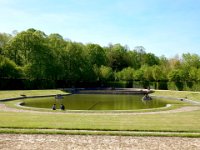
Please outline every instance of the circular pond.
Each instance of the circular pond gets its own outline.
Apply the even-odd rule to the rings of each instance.
[[[140,95],[124,95],[104,94],[74,94],[72,95],[66,96],[61,99],[55,99],[54,97],[46,98],[42,98],[26,99],[24,102],[24,106],[42,108],[47,108],[51,109],[53,104],[56,104],[56,108],[60,110],[60,105],[63,104],[67,110],[132,110],[143,109],[154,108],[163,107],[170,103],[179,103],[176,101],[160,99],[146,100],[142,100],[142,96]]]

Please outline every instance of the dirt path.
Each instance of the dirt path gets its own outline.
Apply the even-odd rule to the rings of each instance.
[[[23,134],[0,134],[0,149],[3,150],[73,150],[111,150],[167,150],[200,150],[200,138],[191,138],[169,137],[141,137],[119,136],[92,136],[70,135],[33,135],[27,134],[29,135]]]

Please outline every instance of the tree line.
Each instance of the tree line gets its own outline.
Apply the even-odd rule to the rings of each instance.
[[[103,47],[97,44],[92,43],[84,44],[64,39],[60,34],[53,34],[47,35],[42,31],[31,28],[13,35],[6,33],[0,33],[0,78],[5,79],[16,79],[39,80],[43,79],[48,80],[61,80],[70,81],[71,83],[80,82],[100,82],[104,83],[110,81],[132,81],[155,82],[168,81],[177,83],[186,82],[200,82],[200,55],[187,53],[180,56],[176,56],[173,58],[167,58],[164,56],[159,57],[152,53],[146,53],[143,46],[138,46],[133,49],[129,49],[127,45],[124,46],[120,44],[110,44],[107,46]]]

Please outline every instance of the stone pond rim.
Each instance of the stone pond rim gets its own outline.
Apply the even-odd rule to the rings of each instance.
[[[127,94],[131,95],[131,94],[135,95],[136,93],[136,95],[140,94],[144,95],[146,94],[153,93],[153,91],[152,90],[144,89],[127,88],[126,88],[67,88],[69,89],[65,89],[63,90],[68,91],[72,93],[73,94]]]
[[[67,92],[71,92],[67,94],[60,94],[59,95],[66,96],[72,94],[121,94],[136,95],[140,94],[143,95],[151,93],[153,93],[153,91],[152,90],[144,89],[128,88],[68,88],[64,89],[59,89]],[[15,97],[9,98],[0,99],[0,101],[8,101],[24,99],[29,98],[36,98],[49,97],[53,97],[58,95],[58,94],[53,94],[51,95],[39,95],[35,96],[21,95],[19,97]]]

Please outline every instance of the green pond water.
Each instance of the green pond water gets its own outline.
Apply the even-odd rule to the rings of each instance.
[[[72,95],[66,96],[62,99],[55,99],[54,97],[48,98],[41,98],[27,99],[24,101],[26,106],[30,107],[47,108],[51,109],[53,104],[56,104],[56,108],[60,110],[60,104],[64,104],[65,108],[68,110],[130,110],[143,109],[154,108],[163,107],[170,103],[177,103],[176,101],[170,100],[155,99],[146,101],[142,100],[142,96],[140,95],[125,95],[99,94],[76,94]]]

